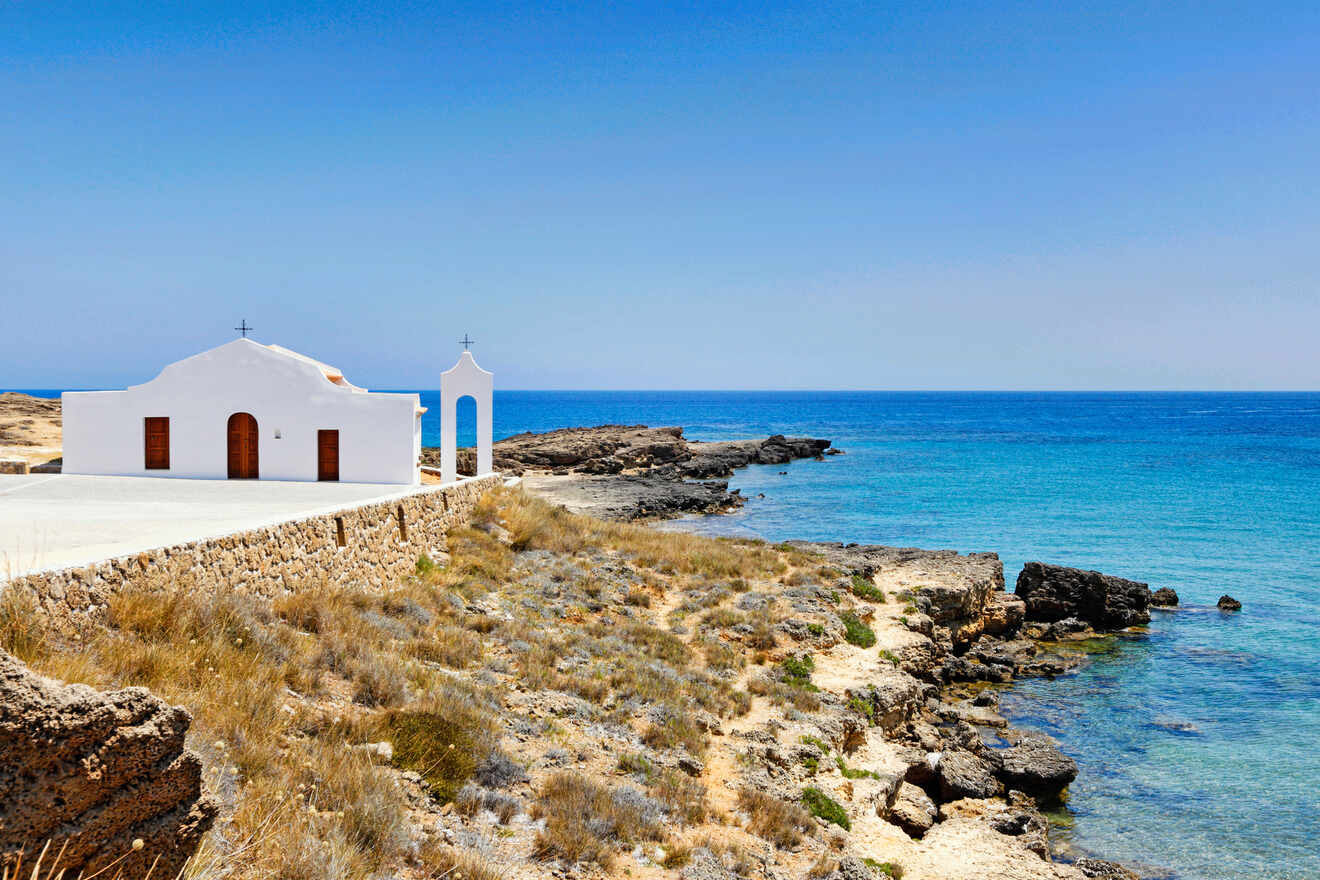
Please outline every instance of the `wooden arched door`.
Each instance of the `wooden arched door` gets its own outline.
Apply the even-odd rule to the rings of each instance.
[[[233,479],[256,479],[259,475],[258,450],[258,427],[256,419],[250,413],[240,412],[230,416],[227,424],[228,452],[228,478]]]

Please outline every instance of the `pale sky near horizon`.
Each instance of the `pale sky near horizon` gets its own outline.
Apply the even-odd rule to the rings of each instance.
[[[244,317],[256,336],[331,362],[368,388],[435,388],[469,332],[478,358],[504,388],[1320,389],[1320,4],[1297,2],[989,2],[587,5],[268,3],[42,3],[6,0],[0,17],[0,388],[118,387],[152,378],[164,364],[229,340]]]

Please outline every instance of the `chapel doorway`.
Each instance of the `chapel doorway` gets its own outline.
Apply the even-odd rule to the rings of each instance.
[[[257,479],[259,475],[258,450],[258,428],[256,419],[250,413],[240,412],[229,416],[227,429],[228,443],[228,478],[233,479]]]
[[[339,481],[339,430],[318,430],[318,481]]]

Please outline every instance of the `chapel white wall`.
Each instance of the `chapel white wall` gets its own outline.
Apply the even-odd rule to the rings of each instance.
[[[317,480],[317,430],[338,429],[341,482],[416,484],[419,480],[420,427],[417,416],[419,400],[416,394],[359,393],[330,383],[315,364],[279,354],[249,340],[236,341],[169,366],[154,380],[122,391],[64,393],[64,473],[226,479],[228,474],[227,419],[235,412],[248,412],[257,420],[260,479],[310,481]],[[170,469],[144,469],[145,417],[162,416],[170,419]]]

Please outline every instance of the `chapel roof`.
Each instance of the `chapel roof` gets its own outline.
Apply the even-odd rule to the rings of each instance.
[[[266,344],[265,347],[277,353],[309,363],[317,367],[323,374],[327,380],[337,385],[354,391],[365,392],[365,389],[353,385],[345,379],[341,370],[310,357],[275,344]]]

